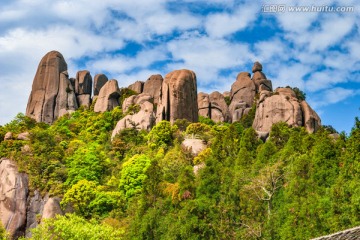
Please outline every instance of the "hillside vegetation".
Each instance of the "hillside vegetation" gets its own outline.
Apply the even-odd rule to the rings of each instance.
[[[172,125],[166,121],[161,121],[149,132],[139,131],[134,128],[122,130],[111,142],[111,133],[117,121],[125,115],[118,106],[112,112],[95,113],[91,110],[81,109],[70,115],[65,115],[50,125],[38,123],[20,113],[12,122],[0,128],[0,157],[6,157],[16,161],[21,171],[28,173],[31,191],[38,190],[43,194],[48,193],[52,196],[60,196],[63,209],[72,209],[73,213],[48,220],[33,230],[33,239],[306,239],[331,233],[360,224],[360,122],[357,118],[350,135],[341,134],[334,138],[329,129],[323,127],[314,134],[308,134],[304,128],[290,127],[283,123],[276,124],[272,127],[269,139],[265,142],[259,140],[254,129],[250,127],[251,114],[238,122],[216,124],[209,119],[201,118],[199,123],[190,123],[185,120],[178,120]],[[180,145],[184,138],[201,138],[207,143],[208,148],[195,157]],[[3,141],[5,133],[10,131],[15,134],[30,131],[30,141],[12,140]],[[198,171],[193,173],[196,164]]]

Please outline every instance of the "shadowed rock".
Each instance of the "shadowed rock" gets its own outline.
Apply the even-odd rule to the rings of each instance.
[[[105,74],[97,74],[96,76],[95,74],[94,81],[94,87],[93,92],[94,96],[98,96],[101,89],[105,84],[108,80],[108,79]]]
[[[157,110],[157,122],[164,120],[170,121],[172,123],[177,119],[186,119],[191,122],[198,122],[197,90],[196,76],[194,72],[189,70],[184,69],[182,70],[176,70],[167,74],[164,80],[162,85],[162,89]]]
[[[303,118],[304,116],[303,122],[304,120],[304,125],[306,129],[309,133],[313,133],[317,131],[321,125],[321,120],[320,118],[314,110],[310,107],[306,101],[302,101],[301,103],[301,107],[303,112]]]

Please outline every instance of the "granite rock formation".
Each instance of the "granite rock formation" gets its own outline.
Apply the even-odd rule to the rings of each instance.
[[[135,128],[139,130],[141,129],[146,130],[150,130],[155,123],[155,118],[153,101],[153,97],[147,94],[142,93],[142,94],[130,96],[130,97],[125,99],[123,103],[122,109],[124,113],[128,112],[131,106],[135,106],[136,105],[140,107],[140,109],[138,112],[130,114],[130,113],[119,121],[116,126],[112,133],[112,138],[122,130],[126,128]]]
[[[277,88],[274,93],[265,90],[260,92],[260,98],[257,104],[257,108],[253,124],[253,128],[258,131],[263,132],[270,132],[272,125],[279,122],[284,122],[289,125],[297,127],[301,126],[305,126],[306,130],[311,133],[316,131],[319,127],[321,125],[321,121],[317,114],[315,113],[305,101],[299,101],[296,96],[295,92],[290,88]]]
[[[16,239],[24,234],[26,225],[26,219],[28,187],[28,176],[24,173],[19,173],[16,164],[12,161],[8,159],[0,159],[0,218],[2,223],[6,230],[10,235],[10,237]]]
[[[157,109],[157,122],[164,120],[170,121],[172,123],[177,119],[186,119],[191,122],[198,122],[197,90],[196,76],[194,72],[186,69],[176,70],[167,74],[163,82],[159,102]]]
[[[199,116],[202,116],[207,118],[211,118],[211,114],[210,103],[209,95],[205,93],[201,92],[199,92],[197,97],[198,105]]]
[[[230,94],[231,101],[229,109],[231,116],[233,122],[240,120],[243,115],[248,113],[253,105],[256,92],[256,87],[254,83],[250,77],[250,73],[246,72],[242,72],[238,74],[236,81],[232,84]]]
[[[91,104],[92,83],[92,77],[89,71],[85,70],[81,70],[83,71],[78,71],[76,76],[75,83],[75,91],[77,98],[78,104],[79,106],[83,106],[87,108],[89,108]]]
[[[117,80],[113,79],[111,80],[106,82],[104,86],[101,89],[98,96],[94,107],[94,111],[97,112],[102,112],[109,111],[118,106],[119,106],[120,91]]]
[[[38,122],[43,122],[51,124],[58,117],[67,112],[70,112],[76,110],[77,105],[73,103],[74,93],[71,82],[67,76],[67,65],[61,53],[55,51],[51,51],[44,56],[40,62],[33,82],[32,89],[28,102],[26,111],[26,115],[34,119]]]
[[[148,79],[144,84],[142,93],[148,94],[148,95],[152,96],[154,100],[154,104],[158,104],[160,96],[162,84],[163,82],[163,77],[159,74],[155,75],[153,75],[148,78]]]
[[[128,86],[128,88],[136,92],[137,93],[141,93],[143,92],[144,82],[140,81],[136,81],[136,82]]]
[[[227,104],[226,104],[224,96],[220,93],[216,91],[209,95],[210,104],[211,114],[211,119],[216,122],[229,122],[230,120],[230,113]]]
[[[99,93],[101,89],[106,83],[108,80],[107,76],[104,74],[97,74],[96,76],[95,74],[94,80],[93,93],[94,97],[99,95]]]

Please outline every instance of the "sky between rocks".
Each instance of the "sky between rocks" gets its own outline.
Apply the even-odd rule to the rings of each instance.
[[[273,83],[274,87],[291,85],[298,87],[306,92],[308,102],[320,115],[324,124],[333,126],[339,131],[349,132],[353,125],[355,116],[360,116],[360,3],[356,0],[344,0],[340,1],[328,0],[268,0],[264,1],[232,0],[105,0],[98,1],[87,0],[1,0],[0,12],[0,125],[7,123],[19,112],[25,112],[26,106],[32,83],[39,61],[48,51],[57,50],[63,54],[68,64],[70,76],[75,76],[78,70],[88,69],[94,75],[101,72],[119,81],[119,85],[125,87],[137,80],[145,80],[152,74],[159,73],[163,75],[175,69],[187,68],[196,72],[198,83],[198,92],[228,91],[240,71],[250,71],[254,61],[260,61],[263,65],[263,71]],[[341,13],[311,12],[299,12],[265,13],[261,11],[264,4],[283,4],[287,6],[354,6],[354,12]]]

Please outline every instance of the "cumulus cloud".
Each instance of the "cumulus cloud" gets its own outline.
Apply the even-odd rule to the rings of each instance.
[[[359,93],[341,85],[345,83],[359,82],[360,57],[360,16],[358,12],[345,14],[303,13],[264,14],[260,12],[262,4],[284,4],[283,0],[275,0],[258,2],[226,0],[163,0],[129,1],[107,0],[98,1],[76,0],[15,0],[11,1],[3,0],[0,9],[0,64],[1,68],[0,83],[4,92],[0,94],[0,124],[7,122],[18,112],[24,112],[31,85],[38,63],[43,55],[52,50],[59,50],[64,56],[68,64],[70,76],[74,76],[78,70],[86,68],[94,75],[99,72],[106,72],[110,78],[118,79],[121,86],[127,86],[137,80],[145,80],[152,74],[159,73],[163,75],[175,69],[189,68],[197,73],[199,91],[229,90],[239,71],[251,71],[252,62],[261,61],[264,67],[264,72],[273,82],[274,87],[290,85],[300,87],[308,93],[308,100],[319,110],[328,104],[335,104]],[[285,5],[316,5],[312,0],[287,0]],[[271,33],[265,39],[260,32],[253,33],[257,26]],[[322,5],[334,4],[341,5],[343,1],[321,0]],[[348,0],[345,5],[357,5],[356,0]],[[137,50],[127,50],[130,44],[136,44]],[[332,94],[337,95],[333,100],[329,99]]]

